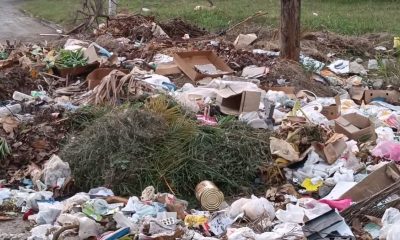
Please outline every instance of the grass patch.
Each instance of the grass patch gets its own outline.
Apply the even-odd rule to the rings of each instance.
[[[317,30],[328,30],[349,35],[356,35],[374,32],[388,32],[396,34],[400,34],[400,3],[396,0],[380,0],[379,3],[374,0],[302,0],[302,25],[304,29]],[[217,31],[226,28],[230,25],[239,21],[258,11],[268,11],[268,16],[258,18],[255,23],[274,27],[278,26],[280,10],[279,9],[280,0],[254,0],[250,1],[234,0],[214,0],[217,9],[209,11],[193,11],[194,7],[198,5],[207,5],[207,1],[201,0],[170,0],[166,1],[152,0],[146,0],[144,6],[152,10],[151,14],[155,15],[162,20],[179,17],[192,22],[211,31]],[[37,16],[66,25],[71,22],[76,10],[80,8],[79,0],[70,0],[66,1],[52,0],[28,0],[21,7]],[[119,11],[139,12],[141,5],[141,0],[120,0]]]

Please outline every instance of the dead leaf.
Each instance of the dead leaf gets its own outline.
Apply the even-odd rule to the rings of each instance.
[[[48,148],[49,147],[49,143],[46,140],[40,139],[36,140],[31,144],[33,145],[30,145],[34,148],[36,149],[34,150],[43,150]]]
[[[12,136],[13,136],[14,132],[15,129],[18,128],[19,123],[17,119],[15,117],[11,116],[7,116],[7,117],[0,118],[0,123],[2,123],[2,126],[4,130]]]

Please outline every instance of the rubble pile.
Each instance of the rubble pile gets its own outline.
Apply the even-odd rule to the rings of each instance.
[[[21,218],[33,224],[26,238],[34,240],[63,239],[226,239],[230,240],[253,239],[398,239],[399,210],[400,142],[398,134],[400,114],[400,94],[397,88],[376,79],[382,67],[399,65],[395,58],[396,47],[373,46],[371,51],[368,42],[362,42],[363,51],[380,53],[375,57],[356,56],[345,58],[334,53],[317,59],[303,51],[299,63],[289,63],[279,58],[279,52],[254,48],[258,38],[256,34],[240,34],[234,42],[211,35],[178,19],[166,24],[156,23],[154,18],[137,15],[118,16],[96,30],[96,40],[69,38],[60,49],[45,45],[0,45],[0,98],[0,162],[3,167],[0,172],[0,221],[10,221]],[[5,235],[0,238],[24,237]]]

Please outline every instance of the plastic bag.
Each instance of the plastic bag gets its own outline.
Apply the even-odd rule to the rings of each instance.
[[[38,225],[47,224],[54,224],[54,223],[58,217],[60,215],[63,208],[63,204],[59,202],[38,202],[39,211],[36,217],[36,221]]]
[[[371,152],[373,156],[378,157],[385,158],[398,162],[400,162],[400,143],[395,142],[391,141],[381,141]]]
[[[384,239],[389,240],[397,240],[400,235],[400,227],[399,229],[400,221],[400,212],[398,209],[392,208],[388,208],[385,212],[382,218],[382,222],[383,226],[380,232],[380,234],[379,239],[384,240]]]
[[[52,224],[46,224],[44,225],[40,225],[35,227],[30,230],[31,234],[31,236],[27,239],[30,240],[49,240],[53,239],[53,234],[49,234],[50,232],[54,233],[56,230],[60,228],[61,227],[50,225]]]
[[[265,215],[272,221],[275,217],[275,210],[273,205],[267,199],[263,198],[258,198],[254,196],[252,196],[250,201],[243,205],[242,209],[245,214],[249,219],[253,221],[256,220],[262,216]]]
[[[394,133],[392,129],[388,127],[379,127],[375,129],[375,133],[377,134],[377,138],[376,142],[378,143],[384,141],[393,141],[395,137]]]
[[[229,228],[227,231],[227,236],[228,240],[242,240],[255,239],[256,235],[253,230],[247,227],[242,227],[244,228],[239,228],[237,229],[233,228]]]
[[[101,226],[93,220],[87,217],[81,217],[83,218],[79,218],[79,232],[78,234],[80,239],[86,239],[90,237],[96,237],[100,235],[101,231]]]
[[[50,159],[50,160],[45,163],[43,172],[44,178],[44,182],[47,186],[52,187],[62,187],[64,181],[71,176],[71,170],[68,163],[61,160],[57,155],[53,155]]]
[[[231,204],[229,211],[229,217],[233,219],[234,218],[235,218],[242,213],[243,213],[243,206],[248,202],[252,200],[250,199],[244,198],[240,198]]]
[[[10,198],[11,194],[11,193],[10,189],[6,188],[0,188],[0,205],[2,205],[4,200]]]
[[[292,204],[288,204],[287,206],[286,204],[286,210],[279,209],[276,213],[276,217],[281,221],[287,223],[304,223],[304,216],[305,216],[303,208]]]

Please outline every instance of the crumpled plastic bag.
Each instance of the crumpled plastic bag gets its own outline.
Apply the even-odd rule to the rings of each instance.
[[[102,231],[101,225],[97,223],[93,220],[87,217],[83,217],[79,218],[79,232],[78,234],[80,239],[86,239],[90,237],[96,237],[100,235]]]
[[[386,158],[397,162],[400,162],[400,143],[391,141],[382,141],[377,144],[377,146],[372,150],[371,154],[376,157]]]
[[[4,200],[5,200],[11,197],[11,192],[9,188],[0,188],[0,205],[2,205]]]
[[[54,223],[58,217],[60,215],[63,208],[63,204],[60,202],[38,202],[39,211],[36,217],[36,223],[40,225],[45,224],[54,224]]]
[[[233,219],[240,215],[240,214],[244,212],[242,208],[247,202],[251,201],[251,199],[245,198],[240,198],[231,204],[228,215],[229,215],[230,218]]]
[[[47,191],[38,191],[40,192],[31,193],[26,200],[26,205],[27,209],[29,209],[38,210],[39,208],[37,201],[51,200],[53,196],[53,192]]]
[[[67,212],[71,210],[74,206],[79,205],[81,205],[90,200],[90,198],[89,194],[82,192],[80,192],[69,198],[64,201],[64,205],[63,212]]]
[[[65,180],[69,178],[71,175],[71,170],[68,163],[63,161],[56,155],[52,155],[52,156],[49,161],[47,161],[44,165],[43,175],[44,177],[44,182],[47,186],[52,187],[62,187],[62,184],[63,186]]]
[[[385,212],[382,218],[382,222],[383,226],[381,230],[380,229],[380,234],[379,239],[382,240],[395,240],[399,239],[398,237],[400,234],[400,227],[399,229],[400,221],[400,212],[398,209],[392,208],[388,208]]]
[[[276,217],[281,221],[287,223],[304,223],[304,216],[305,216],[303,208],[289,203],[289,204],[286,205],[286,210],[278,209],[276,213]]]
[[[158,212],[165,212],[166,210],[165,205],[157,202],[153,202],[149,204],[144,203],[140,201],[137,197],[130,197],[127,204],[121,211],[126,212],[130,212],[134,213],[132,216],[132,221],[136,223],[140,221],[143,217],[147,216],[156,217]]]
[[[275,211],[274,207],[271,202],[270,202],[265,198],[258,198],[252,194],[251,199],[251,200],[244,204],[242,208],[243,212],[244,212],[246,217],[247,217],[251,220],[254,221],[258,219],[263,216],[265,216],[272,220],[275,218]]]
[[[375,129],[375,133],[377,134],[377,138],[376,142],[378,143],[384,141],[393,141],[395,137],[394,133],[392,129],[393,128],[385,127],[379,127]]]
[[[112,190],[104,187],[96,187],[98,188],[93,188],[89,190],[88,194],[92,196],[102,196],[100,197],[114,196],[114,194]]]
[[[43,224],[45,225],[40,225],[35,227],[30,230],[31,236],[27,239],[30,240],[49,240],[53,239],[53,233],[59,229],[60,228],[62,227],[58,226],[54,226],[51,224]]]
[[[256,235],[253,230],[247,227],[242,227],[244,228],[237,228],[239,229],[233,228],[229,228],[227,231],[227,236],[228,240],[242,240],[255,239]]]
[[[107,214],[109,210],[109,206],[107,202],[103,199],[92,199],[83,204],[82,211],[84,213],[97,221],[101,221],[103,216]]]

